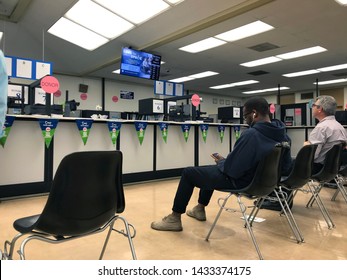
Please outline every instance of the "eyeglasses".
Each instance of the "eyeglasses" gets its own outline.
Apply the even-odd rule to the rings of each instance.
[[[312,108],[315,107],[320,108],[321,106],[317,104],[312,104]]]

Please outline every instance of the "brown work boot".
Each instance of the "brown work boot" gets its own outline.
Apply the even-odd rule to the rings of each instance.
[[[156,222],[152,222],[151,227],[153,229],[161,231],[182,231],[183,229],[181,219],[179,215],[170,214],[162,219],[161,221]]]
[[[186,211],[186,214],[191,217],[197,219],[199,221],[206,221],[206,217],[205,208],[203,207],[195,206],[193,209],[189,210]]]

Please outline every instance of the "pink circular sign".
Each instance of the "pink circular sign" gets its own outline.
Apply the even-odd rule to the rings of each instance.
[[[58,91],[59,89],[59,82],[55,77],[51,76],[45,76],[45,77],[41,79],[40,85],[43,90],[47,93],[54,93]]]
[[[200,98],[198,94],[194,94],[191,99],[192,105],[196,107],[200,104]]]
[[[56,97],[60,97],[61,95],[61,91],[59,90],[55,92],[52,94]]]
[[[272,113],[272,115],[275,111],[275,105],[272,103],[271,102],[270,109],[270,113]]]
[[[117,96],[113,96],[112,99],[112,101],[116,103],[117,101],[118,103],[118,99],[119,100]]]
[[[82,93],[80,96],[81,100],[86,100],[88,96],[87,95],[86,93]]]

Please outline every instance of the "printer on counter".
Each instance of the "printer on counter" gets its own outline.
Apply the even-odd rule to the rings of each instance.
[[[50,106],[50,109],[47,108],[46,105],[40,104],[36,104],[32,105],[26,105],[24,108],[24,113],[28,115],[37,114],[43,115],[52,114],[63,114],[63,107],[64,106],[55,104]]]

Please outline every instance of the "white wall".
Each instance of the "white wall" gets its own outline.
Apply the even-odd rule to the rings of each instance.
[[[54,104],[63,104],[65,101],[65,94],[67,89],[69,93],[69,100],[75,99],[76,101],[81,103],[78,109],[95,109],[97,105],[101,105],[102,103],[101,89],[102,83],[101,79],[82,78],[78,77],[61,75],[53,75],[58,79],[60,86],[61,96],[58,98],[54,96]],[[80,96],[81,94],[79,91],[79,84],[84,84],[88,85],[88,91],[87,95],[89,97],[85,100],[81,100]]]
[[[153,85],[142,85],[135,83],[128,83],[110,80],[105,80],[105,110],[123,112],[123,111],[134,112],[138,112],[138,102],[140,99],[153,98],[161,99],[165,97],[158,95],[154,95]],[[65,93],[67,89],[69,92],[69,99],[75,99],[76,101],[81,103],[78,109],[95,109],[97,105],[102,105],[102,98],[101,94],[102,90],[102,78],[85,78],[61,75],[54,75],[59,81],[62,94],[60,98],[54,97],[54,104],[63,104],[65,100]],[[193,94],[195,93],[202,97],[201,108],[201,112],[207,112],[206,116],[213,115],[218,113],[218,107],[232,106],[236,103],[240,102],[242,106],[247,99],[254,95],[247,96],[240,98],[229,96],[205,93],[197,91],[190,91],[189,94]],[[88,85],[87,100],[80,100],[79,84],[84,84]],[[134,100],[122,99],[120,97],[120,92],[124,90],[134,92]],[[277,104],[277,92],[276,94],[263,96],[269,103]],[[310,101],[301,99],[301,93],[295,93],[295,103],[304,103]],[[347,86],[344,90],[344,95],[345,105],[347,102]],[[112,99],[113,95],[118,97],[118,101],[114,102]]]
[[[138,102],[140,99],[153,98],[163,99],[164,97],[160,95],[154,95],[154,88],[150,85],[148,86],[135,83],[126,83],[118,81],[106,80],[105,83],[105,110],[123,112],[123,111],[134,112],[138,111]],[[84,78],[61,75],[54,75],[59,80],[61,95],[60,97],[54,97],[54,104],[63,104],[65,101],[65,93],[67,89],[69,93],[69,100],[74,99],[81,104],[78,109],[95,109],[97,105],[102,105],[102,98],[101,94],[102,90],[102,79],[94,78]],[[242,99],[223,95],[214,95],[196,91],[188,93],[191,94],[195,93],[202,97],[201,111],[208,112],[206,116],[218,113],[218,107],[231,106],[239,101],[243,105]],[[87,100],[81,100],[81,94],[79,91],[79,84],[84,84],[88,85]],[[120,91],[129,91],[134,92],[134,99],[132,100],[120,98]],[[118,97],[118,101],[114,102],[112,98],[115,96]],[[183,100],[182,102],[187,102]]]

